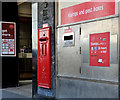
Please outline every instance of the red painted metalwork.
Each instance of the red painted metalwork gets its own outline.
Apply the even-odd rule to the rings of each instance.
[[[38,86],[41,87],[50,89],[51,87],[51,29],[50,27],[46,27],[44,28],[38,29]]]
[[[90,34],[89,50],[89,65],[92,66],[104,66],[109,67],[109,50],[110,48],[109,47],[110,43],[109,45],[110,39],[110,32],[104,32],[106,33],[102,33]]]

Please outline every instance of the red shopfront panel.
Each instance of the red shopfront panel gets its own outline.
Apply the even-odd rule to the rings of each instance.
[[[104,32],[106,33],[102,33],[90,34],[89,50],[89,65],[92,66],[102,66],[109,67],[109,51],[110,53],[109,49],[111,49],[109,47],[110,43],[109,45],[110,41],[110,32]]]
[[[50,89],[51,87],[51,28],[49,27],[44,28],[38,29],[38,86],[41,87]]]

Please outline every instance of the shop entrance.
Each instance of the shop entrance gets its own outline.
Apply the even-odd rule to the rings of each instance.
[[[31,9],[32,3],[26,2],[16,3],[18,2],[5,2],[3,3],[2,4],[2,21],[7,22],[14,22],[16,25],[16,41],[16,54],[13,58],[13,56],[7,56],[3,57],[2,55],[2,88],[4,88],[3,90],[2,97],[5,98],[17,98],[26,97],[31,98],[32,96],[32,7]],[[10,12],[12,13],[9,13]]]
[[[19,38],[18,36],[19,40],[19,48],[18,46],[19,50],[18,55],[19,74],[18,78],[19,76],[19,83],[17,84],[21,85],[32,82],[32,14],[31,3],[27,2],[23,2],[25,3],[18,3],[18,22]]]

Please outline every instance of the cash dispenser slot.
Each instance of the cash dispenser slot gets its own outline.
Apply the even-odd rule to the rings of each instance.
[[[63,47],[75,46],[74,45],[74,33],[72,32],[70,33],[65,33],[63,36]]]
[[[73,35],[69,35],[71,36],[64,36],[64,41],[71,40],[73,40]]]

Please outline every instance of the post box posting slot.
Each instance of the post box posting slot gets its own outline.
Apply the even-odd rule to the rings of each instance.
[[[46,50],[47,42],[47,38],[40,38],[40,50],[41,48],[40,52],[41,50],[40,54],[41,56],[45,56],[46,54],[46,52],[47,48]]]
[[[74,46],[74,33],[72,32],[70,33],[65,33],[63,36],[63,46],[66,47],[70,46]]]
[[[51,42],[51,28],[49,27],[44,28],[38,29],[38,86],[43,88],[47,88],[50,89],[51,87],[51,45],[50,40]]]

